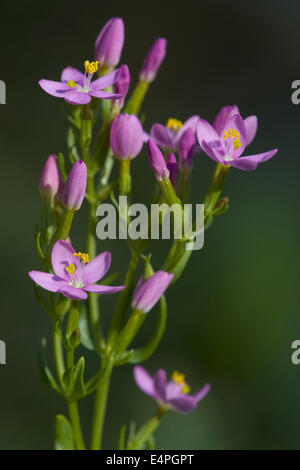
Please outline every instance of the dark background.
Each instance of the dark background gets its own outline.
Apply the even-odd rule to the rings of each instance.
[[[216,221],[206,234],[204,249],[194,254],[183,277],[168,293],[169,321],[167,332],[157,352],[145,365],[151,373],[162,366],[170,373],[175,369],[185,372],[193,390],[208,382],[212,384],[211,392],[194,413],[186,416],[169,412],[156,435],[159,448],[244,449],[288,449],[300,447],[300,368],[291,364],[291,342],[300,337],[298,256],[299,220],[299,108],[291,103],[291,82],[299,78],[300,8],[298,1],[203,1],[191,2],[81,1],[73,0],[68,2],[11,1],[1,5],[1,57],[0,78],[7,84],[7,104],[0,107],[1,203],[1,287],[0,338],[7,343],[7,365],[0,367],[0,449],[39,449],[52,447],[54,415],[66,412],[62,400],[40,384],[37,369],[37,356],[40,337],[51,332],[51,322],[35,301],[28,270],[40,268],[31,231],[39,218],[40,200],[37,188],[40,173],[47,155],[65,150],[66,120],[59,100],[47,96],[37,85],[40,78],[58,79],[63,68],[69,65],[81,68],[83,60],[92,58],[94,40],[105,22],[112,16],[121,16],[125,23],[127,37],[121,62],[129,64],[134,84],[146,51],[159,35],[168,38],[168,55],[145,102],[146,130],[155,122],[165,122],[169,116],[184,120],[196,112],[210,121],[225,104],[238,104],[243,117],[255,113],[259,120],[258,134],[248,153],[255,153],[279,147],[279,154],[253,172],[230,171],[224,192],[231,200],[230,212]],[[115,447],[121,425],[135,419],[139,426],[155,411],[155,404],[135,386],[130,365],[116,371],[113,378],[104,443],[105,448]],[[195,157],[194,202],[200,202],[215,166],[210,159],[203,155]],[[144,153],[134,164],[136,201],[145,198],[144,189],[152,184],[153,177]],[[125,242],[101,243],[100,250],[111,248],[113,257],[112,272],[120,270],[123,279],[128,254]],[[84,241],[84,208],[71,236],[78,249]],[[82,419],[86,431],[90,425],[92,402],[88,399],[82,403]],[[103,317],[108,323],[116,296],[103,301]],[[87,353],[92,368],[97,366],[97,358]],[[154,265],[158,267],[158,258],[154,255]]]

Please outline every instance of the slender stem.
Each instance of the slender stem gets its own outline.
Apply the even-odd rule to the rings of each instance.
[[[89,316],[97,349],[99,353],[104,347],[103,341],[103,336],[100,332],[100,319],[99,321],[100,314],[99,307],[98,298],[97,294],[93,293],[89,293],[88,304]],[[91,261],[96,257],[97,246],[95,232],[96,227],[95,214],[96,210],[95,203],[90,203],[89,222],[87,242],[87,250],[90,256]],[[95,198],[95,186],[93,177],[88,177],[87,186],[87,192],[93,202]]]
[[[128,450],[134,450],[143,449],[146,442],[152,435],[159,425],[162,417],[167,409],[161,407],[157,410],[156,414],[143,425],[136,435],[135,438],[128,443]]]
[[[72,427],[74,443],[77,450],[85,450],[85,446],[82,434],[80,420],[78,406],[77,401],[71,401],[73,402],[68,402],[68,409],[71,423]]]
[[[132,252],[132,253],[128,269],[125,280],[125,289],[121,293],[119,297],[115,312],[113,318],[111,326],[107,343],[110,350],[116,339],[117,335],[121,328],[123,323],[131,293],[134,280],[135,271],[136,271],[139,259],[139,252],[137,251]]]
[[[92,429],[91,444],[91,450],[101,450],[104,424],[106,412],[108,392],[109,390],[111,370],[110,374],[102,384],[98,388],[95,399],[93,419]],[[104,360],[102,367],[105,367]]]
[[[139,112],[147,92],[149,87],[149,83],[147,81],[140,79],[130,99],[125,107],[124,111],[128,113],[129,114],[139,114]]]
[[[65,371],[65,366],[64,361],[62,344],[61,339],[58,333],[54,327],[53,336],[53,344],[54,356],[55,364],[57,372],[58,380],[63,390],[64,388],[63,375]]]

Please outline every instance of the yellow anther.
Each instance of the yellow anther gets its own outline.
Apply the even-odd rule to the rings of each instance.
[[[226,140],[227,139],[228,135],[227,131],[224,131],[224,140]]]
[[[76,87],[77,86],[74,80],[71,80],[67,82],[67,85],[71,88]]]
[[[80,257],[79,258],[83,263],[85,263],[85,264],[90,262],[89,255],[85,253],[77,252],[79,253],[73,253],[73,257],[74,256]]]
[[[84,63],[86,73],[91,74],[92,74],[98,71],[98,65],[99,61],[89,62],[87,59]]]
[[[190,387],[186,384],[185,379],[185,375],[176,371],[174,371],[172,375],[172,380],[177,383],[181,385],[182,385],[182,387],[181,392],[185,394],[189,393],[190,389]]]
[[[72,275],[70,276],[73,276],[75,272],[75,265],[73,264],[68,265],[66,268],[65,268],[68,273]]]
[[[167,122],[166,127],[176,132],[177,132],[181,129],[183,125],[182,122],[174,118],[169,118]]]
[[[182,393],[184,394],[188,394],[190,391],[190,387],[188,385],[184,385],[182,389],[181,390]]]
[[[236,150],[241,147],[242,144],[241,143],[239,137],[237,137],[233,142],[234,149]]]

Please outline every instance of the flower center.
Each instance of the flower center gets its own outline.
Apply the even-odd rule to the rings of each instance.
[[[65,268],[68,273],[72,276],[74,276],[75,270],[75,266],[73,263],[69,265]]]
[[[180,129],[181,129],[183,125],[182,122],[174,118],[169,118],[167,122],[166,127],[174,132],[174,133],[178,133]]]
[[[227,132],[225,129],[224,134],[224,141],[228,140],[226,139],[232,139],[231,142],[233,144],[235,152],[238,148],[240,148],[242,144],[241,145],[240,137],[240,133],[235,129],[228,128]]]
[[[78,258],[85,264],[90,262],[89,254],[85,253],[77,252],[79,253],[73,253],[73,257],[74,256],[80,257]]]
[[[185,375],[176,371],[174,371],[172,375],[172,380],[177,383],[181,385],[182,385],[182,387],[181,392],[185,394],[189,393],[190,389],[190,387],[186,384],[185,379]]]
[[[98,67],[99,61],[95,61],[91,62],[87,59],[84,63],[85,71],[84,81],[83,86],[78,85],[74,80],[69,80],[67,83],[68,87],[72,88],[77,87],[77,90],[83,93],[88,93],[90,90],[90,84],[94,73],[98,71]]]

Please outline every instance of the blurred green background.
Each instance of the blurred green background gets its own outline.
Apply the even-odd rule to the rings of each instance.
[[[40,173],[47,155],[65,150],[66,121],[60,101],[46,95],[37,85],[40,78],[58,79],[62,69],[69,65],[81,67],[84,59],[92,58],[94,41],[103,24],[112,16],[121,16],[125,23],[127,37],[121,62],[129,64],[134,85],[145,53],[158,35],[168,38],[168,55],[145,102],[146,130],[155,122],[165,122],[170,116],[184,120],[196,112],[210,121],[225,104],[238,104],[243,117],[255,113],[259,120],[258,132],[250,154],[279,147],[276,157],[253,172],[230,171],[224,193],[231,201],[230,212],[216,220],[206,234],[204,249],[194,253],[182,279],[168,291],[169,315],[167,332],[157,352],[144,366],[152,373],[161,366],[170,373],[175,369],[185,372],[193,390],[210,381],[213,389],[193,414],[183,416],[169,412],[156,435],[158,448],[243,449],[285,449],[300,448],[300,368],[291,364],[291,342],[300,337],[298,244],[299,234],[299,108],[291,103],[291,82],[299,78],[300,6],[298,0],[278,1],[199,0],[182,5],[175,2],[99,1],[35,2],[11,1],[1,5],[1,78],[7,84],[7,104],[0,106],[1,204],[1,289],[0,338],[7,343],[7,365],[0,367],[0,449],[43,449],[52,447],[54,416],[66,412],[63,401],[40,384],[37,369],[37,357],[40,338],[50,333],[51,323],[34,299],[32,283],[26,273],[31,269],[40,269],[32,233],[35,222],[39,221],[40,200],[37,188]],[[117,370],[113,377],[104,442],[105,449],[115,447],[121,425],[135,419],[139,426],[155,411],[155,404],[134,385],[131,365]],[[201,154],[195,158],[193,201],[200,203],[215,165],[209,158]],[[136,201],[143,200],[154,179],[144,152],[134,163]],[[120,271],[120,282],[124,276],[128,253],[125,242],[101,243],[98,250],[111,249],[113,258],[111,272]],[[83,250],[85,222],[83,210],[71,235],[75,246]],[[87,398],[81,403],[82,419],[87,438],[93,403]],[[108,324],[117,296],[103,299],[103,320]],[[157,311],[153,311],[141,335],[146,337]],[[98,367],[97,357],[87,352],[91,371]],[[153,260],[156,269],[163,253],[154,251]]]

